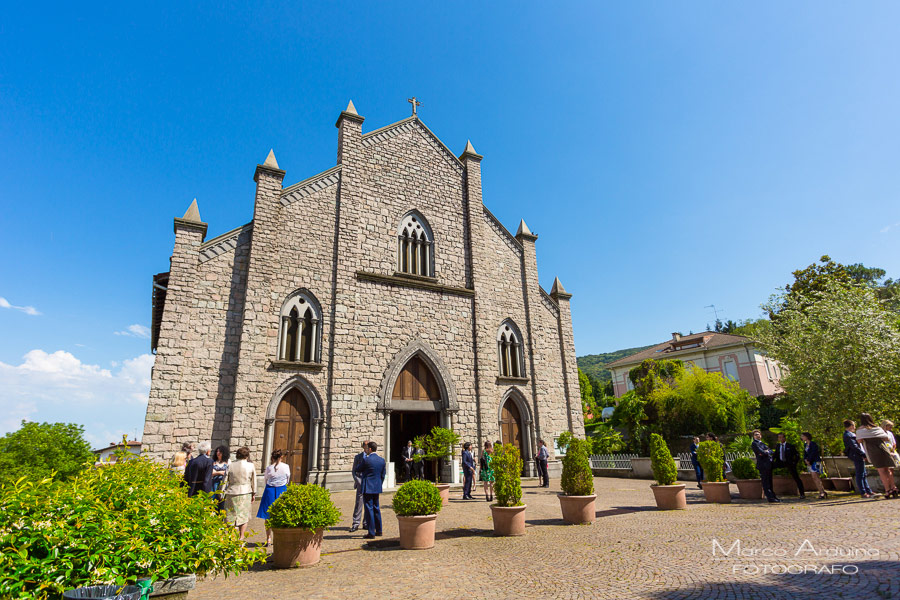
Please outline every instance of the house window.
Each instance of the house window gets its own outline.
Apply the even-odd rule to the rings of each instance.
[[[403,218],[398,230],[397,263],[397,270],[402,273],[430,277],[434,277],[434,243],[432,231],[423,216],[417,211],[412,211]]]
[[[286,361],[316,363],[320,362],[321,316],[321,310],[319,304],[313,295],[305,290],[301,290],[291,295],[283,306],[280,315],[281,322],[280,327],[278,359]]]
[[[522,337],[516,325],[511,319],[507,319],[501,325],[498,331],[497,337],[498,349],[498,359],[501,377],[513,377],[520,378],[525,376],[524,361],[524,354],[522,348]]]
[[[723,363],[723,371],[726,377],[734,381],[739,381],[738,371],[734,360],[730,359],[726,359]]]

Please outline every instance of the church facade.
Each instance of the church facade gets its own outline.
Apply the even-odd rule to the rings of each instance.
[[[407,441],[437,425],[451,428],[479,449],[486,440],[518,444],[530,475],[537,439],[545,439],[552,452],[553,439],[565,430],[584,433],[569,296],[557,279],[548,294],[538,283],[535,236],[522,221],[513,236],[482,203],[481,160],[470,143],[457,157],[415,116],[365,134],[352,102],[338,118],[337,166],[287,187],[273,152],[255,171],[256,191],[253,221],[208,241],[196,202],[174,223],[175,237],[169,272],[154,276],[153,341],[156,357],[142,442],[144,454],[167,461],[185,440],[250,447],[252,460],[262,465],[273,448],[286,450],[296,481],[318,483],[334,489],[352,488],[351,465],[363,439],[374,439],[390,464]]]

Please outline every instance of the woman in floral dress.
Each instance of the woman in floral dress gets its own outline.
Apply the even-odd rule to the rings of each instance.
[[[487,502],[493,501],[493,489],[495,478],[492,466],[492,459],[493,447],[490,441],[484,443],[484,449],[480,461],[480,479],[483,483],[484,490]]]

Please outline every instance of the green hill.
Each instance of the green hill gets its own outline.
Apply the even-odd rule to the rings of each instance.
[[[611,374],[603,367],[607,364],[622,358],[637,353],[652,346],[644,346],[619,350],[613,352],[581,356],[577,358],[577,365],[583,372],[593,379],[599,380],[604,383],[611,380]]]

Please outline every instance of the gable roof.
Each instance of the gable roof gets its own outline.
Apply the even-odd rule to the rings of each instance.
[[[686,336],[681,336],[679,340],[671,339],[626,357],[617,360],[604,366],[607,369],[634,364],[638,364],[647,359],[671,359],[714,348],[753,343],[749,337],[710,331],[706,331]]]
[[[400,133],[415,130],[419,130],[447,160],[456,169],[461,173],[463,169],[463,164],[456,155],[415,115],[362,135],[363,146],[367,147],[394,137]]]

